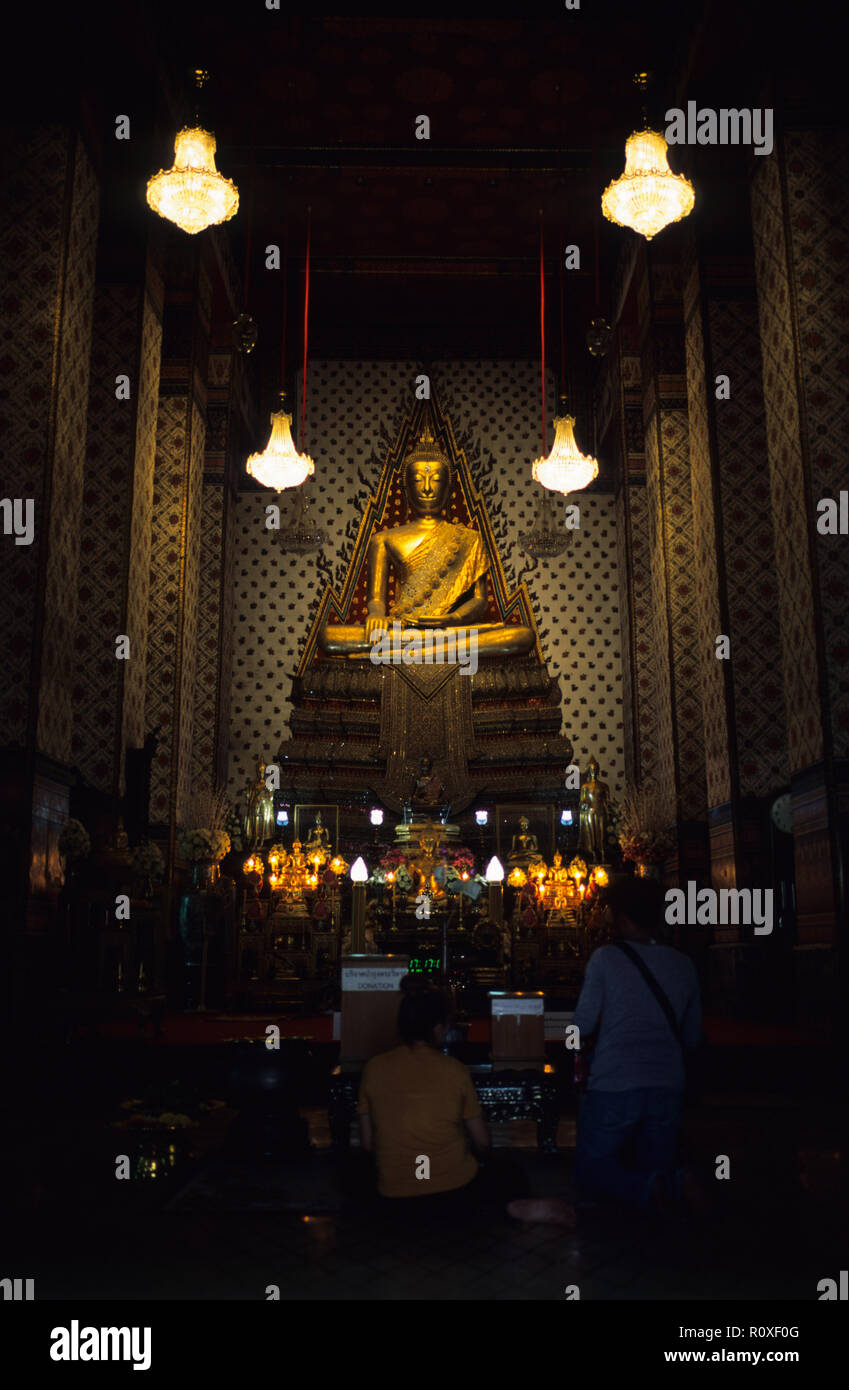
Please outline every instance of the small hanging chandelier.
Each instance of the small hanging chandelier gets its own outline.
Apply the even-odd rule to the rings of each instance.
[[[551,497],[547,491],[541,490],[536,516],[531,531],[519,534],[520,549],[534,558],[549,559],[561,554],[571,545],[573,538],[573,531],[559,526],[554,516]]]
[[[313,520],[310,511],[310,505],[306,490],[302,489],[295,494],[295,510],[289,525],[277,532],[277,541],[282,551],[298,554],[305,554],[322,549],[327,539],[326,533],[318,522]]]
[[[197,125],[180,129],[175,139],[174,165],[167,171],[161,170],[148,181],[146,193],[148,205],[159,215],[173,222],[187,233],[193,234],[230,219],[239,207],[239,194],[235,184],[217,171],[215,163],[216,140],[213,134],[202,128],[196,114]],[[209,75],[199,68],[195,73],[196,86],[199,92]]]
[[[599,474],[599,466],[596,458],[581,454],[577,446],[574,435],[575,417],[566,413],[566,398],[561,396],[561,415],[555,418],[555,438],[552,450],[548,457],[535,460],[532,466],[533,477],[545,488],[566,494],[586,488]]]
[[[649,129],[645,105],[643,109],[644,128],[630,135],[625,146],[626,164],[623,174],[607,186],[602,195],[601,205],[604,216],[617,225],[628,227],[650,240],[668,225],[685,217],[692,211],[695,200],[693,185],[685,176],[674,174],[668,165],[667,142],[663,134]],[[639,73],[634,76],[635,85],[644,93],[648,85],[648,73]]]
[[[279,491],[301,485],[307,477],[314,474],[315,466],[312,459],[297,452],[291,433],[292,415],[286,409],[285,393],[281,393],[281,408],[271,415],[271,435],[264,451],[249,455],[246,464],[247,472],[263,486]]]

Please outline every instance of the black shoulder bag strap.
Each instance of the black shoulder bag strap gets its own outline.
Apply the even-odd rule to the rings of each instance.
[[[620,940],[614,943],[632,962],[642,976],[663,1011],[679,1045],[686,1061],[687,1053],[677,1018],[671,1002],[654,975],[649,969],[639,954],[627,943]]]

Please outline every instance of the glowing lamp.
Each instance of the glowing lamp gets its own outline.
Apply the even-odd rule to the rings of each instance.
[[[263,486],[280,491],[301,485],[307,477],[314,474],[315,466],[311,458],[298,453],[291,435],[292,415],[283,408],[271,414],[271,435],[264,451],[249,455],[246,464],[246,471]]]
[[[504,877],[504,868],[496,856],[493,856],[486,868],[485,876],[488,883],[499,883],[503,881]]]
[[[383,810],[379,808],[372,808],[370,812],[370,821],[373,826],[379,826],[383,824],[384,816]]]
[[[251,854],[244,862],[242,867],[245,874],[262,874],[264,871],[264,864],[262,859],[259,855]]]
[[[239,207],[239,195],[235,184],[218,173],[215,163],[216,140],[213,134],[199,127],[181,129],[175,139],[174,165],[168,171],[162,170],[148,180],[146,195],[148,204],[157,214],[179,226],[184,232],[195,234],[210,226],[230,219]]]
[[[626,161],[624,173],[606,187],[601,200],[603,215],[610,221],[633,230],[649,240],[668,225],[688,215],[693,209],[695,196],[692,183],[682,175],[675,175],[669,167],[667,154],[668,146],[665,137],[659,132],[644,130],[632,134],[627,140],[625,150]]]
[[[336,855],[331,861],[329,866],[331,871],[338,876],[344,873],[348,867],[345,861],[340,856]]]
[[[475,815],[476,821],[479,826],[485,826],[488,822],[488,811],[484,809],[485,810],[476,810]]]
[[[515,867],[510,873],[507,879],[508,884],[513,887],[524,887],[527,883],[527,876],[521,868]]]
[[[593,871],[592,877],[598,886],[603,887],[607,885],[609,881],[609,876],[606,870],[602,866],[597,866]]]
[[[350,877],[353,883],[358,884],[367,882],[369,875],[368,869],[362,857],[358,857],[351,866],[350,871]]]
[[[584,488],[598,476],[599,466],[595,458],[583,455],[578,449],[574,435],[575,417],[566,414],[555,418],[555,440],[549,457],[536,459],[531,467],[534,479],[547,489],[567,494]]]

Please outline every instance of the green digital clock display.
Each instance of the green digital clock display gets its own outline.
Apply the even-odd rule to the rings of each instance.
[[[432,974],[438,971],[440,967],[440,957],[436,956],[414,956],[410,958],[408,969],[410,973]]]

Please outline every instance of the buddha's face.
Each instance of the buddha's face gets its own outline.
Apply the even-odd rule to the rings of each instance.
[[[321,828],[322,824],[322,817],[319,811],[316,816],[316,820],[315,823],[317,828]]]
[[[588,765],[588,771],[591,778],[596,780],[599,770],[599,766],[595,759],[591,759]]]
[[[519,821],[520,829],[522,833],[527,833],[529,828],[529,822],[526,817],[522,816]]]
[[[438,460],[410,461],[405,470],[405,484],[407,500],[414,515],[435,516],[440,513],[446,502],[450,485],[450,470],[447,463]]]
[[[554,867],[558,870],[561,866],[562,862],[562,856],[559,852],[555,852],[554,859]]]

